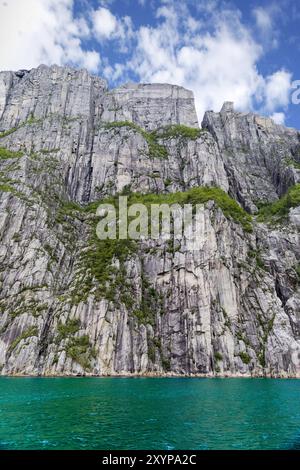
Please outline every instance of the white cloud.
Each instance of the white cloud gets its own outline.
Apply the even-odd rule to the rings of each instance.
[[[255,18],[256,22],[256,26],[263,32],[269,32],[272,28],[273,23],[272,22],[272,17],[270,13],[265,9],[261,7],[258,7],[253,10],[253,14]]]
[[[280,70],[267,77],[265,81],[265,107],[267,112],[272,112],[276,109],[280,107],[284,107],[288,106],[290,93],[292,86],[292,74],[284,70]]]
[[[252,13],[254,17],[255,21],[256,31],[264,44],[265,48],[278,48],[280,32],[278,28],[278,21],[282,16],[282,9],[280,4],[274,2],[270,2],[265,8],[260,6],[253,9]]]
[[[236,10],[220,10],[212,8],[213,2],[207,4],[206,21],[198,21],[190,16],[185,4],[175,10],[173,3],[169,3],[158,10],[156,15],[164,20],[154,27],[142,26],[137,33],[137,47],[133,52],[128,67],[138,75],[141,81],[152,82],[167,82],[180,85],[193,90],[198,116],[201,122],[204,112],[208,109],[219,110],[225,100],[234,101],[237,110],[254,110],[267,113],[282,112],[282,108],[288,105],[291,76],[289,72],[279,70],[269,77],[265,77],[258,72],[257,64],[263,53],[263,47],[255,41],[249,29],[242,23],[240,12]],[[261,14],[260,20],[261,26],[268,27],[268,19]],[[204,3],[200,8],[204,9]]]
[[[101,6],[98,10],[92,10],[91,16],[92,22],[92,31],[95,38],[100,44],[108,40],[117,40],[119,44],[119,51],[124,53],[128,51],[129,44],[132,37],[133,37],[132,22],[130,17],[126,16],[119,18],[112,14],[109,9]]]
[[[225,100],[233,100],[238,109],[248,109],[252,107],[252,99],[263,81],[256,68],[256,63],[261,54],[261,49],[252,39],[245,28],[241,24],[237,15],[229,20],[227,16],[214,18],[214,30],[210,33],[185,34],[183,45],[175,10],[170,7],[158,10],[159,17],[164,15],[165,21],[155,28],[141,27],[138,33],[138,44],[130,67],[144,80],[148,82],[168,82],[181,85],[193,90],[199,119],[201,119],[205,110],[210,109],[218,110]],[[187,17],[187,25],[193,22],[194,30],[197,29],[196,20]]]
[[[93,11],[92,15],[94,35],[95,34],[99,40],[104,39],[108,39],[116,32],[118,23],[116,17],[106,8],[102,7],[97,10]]]
[[[0,66],[1,70],[37,67],[42,63],[49,65],[54,63],[61,64],[69,63],[81,67],[86,67],[90,72],[95,72],[99,69],[100,61],[100,54],[92,50],[85,51],[82,45],[82,39],[89,36],[90,32],[88,24],[84,18],[77,19],[72,15],[73,0],[23,0],[11,0],[0,4],[0,41],[3,46],[0,51]]]
[[[94,72],[98,71],[100,64],[100,56],[98,52],[94,51],[86,51],[88,52],[84,52],[84,54],[81,60],[82,66],[88,70],[92,72]]]
[[[193,90],[200,122],[206,109],[219,110],[225,100],[234,101],[238,110],[253,110],[273,115],[275,120],[283,122],[285,109],[288,105],[292,76],[287,70],[278,70],[269,76],[262,76],[257,66],[269,39],[260,44],[249,28],[243,24],[241,13],[236,9],[220,8],[219,0],[199,1],[195,5],[200,16],[191,16],[187,2],[164,0],[156,10],[156,23],[151,26],[143,24],[135,30],[129,16],[116,16],[109,10],[109,2],[99,2],[96,10],[89,5],[80,17],[75,17],[73,12],[74,0],[12,0],[0,4],[0,40],[2,45],[0,53],[0,69],[14,69],[35,67],[42,63],[70,64],[86,68],[92,72],[98,72],[113,83],[125,82],[133,73],[140,81],[153,82],[167,82],[180,85]],[[274,30],[274,20],[279,10],[271,3],[268,9],[256,8],[253,13],[255,17],[257,30],[266,33],[265,37],[271,38]],[[114,64],[111,57],[98,53],[104,43],[116,54],[124,53],[124,61],[119,56]],[[93,41],[94,47],[85,47],[85,39]]]
[[[103,72],[104,78],[108,80],[108,81],[115,82],[122,78],[124,83],[124,77],[126,73],[126,67],[125,65],[120,63],[116,63],[113,68],[111,65],[106,65],[103,70]]]
[[[282,112],[277,112],[275,113],[274,113],[270,116],[274,121],[276,124],[283,125],[285,124],[285,114]]]

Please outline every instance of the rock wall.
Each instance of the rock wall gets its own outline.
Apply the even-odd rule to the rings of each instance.
[[[70,68],[41,66],[30,71],[0,72],[0,286],[0,369],[2,374],[65,375],[160,374],[300,377],[300,278],[299,207],[293,207],[283,220],[275,224],[260,220],[257,214],[261,204],[276,201],[300,181],[300,136],[298,131],[275,125],[271,120],[254,115],[235,112],[232,104],[226,102],[220,113],[207,112],[199,130],[191,91],[176,86],[129,84],[111,91],[102,79]],[[111,244],[97,241],[95,231],[97,202],[117,194],[147,193],[156,195],[185,194],[199,187],[218,187],[241,205],[253,218],[251,232],[215,199],[202,203],[196,241],[192,248],[186,239],[166,241],[163,237],[131,243],[126,241]]]

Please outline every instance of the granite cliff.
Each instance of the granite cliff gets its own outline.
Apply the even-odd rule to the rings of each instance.
[[[67,67],[41,66],[36,69],[0,73],[0,369],[2,374],[61,375],[94,375],[161,374],[300,377],[300,132],[274,124],[272,120],[249,113],[234,112],[233,103],[225,103],[219,114],[208,110],[199,129],[192,92],[178,86],[151,84],[128,84],[111,91],[103,79]],[[134,242],[129,240],[101,241],[95,236],[96,210],[98,203],[121,193],[141,203],[192,200],[202,204],[201,223],[198,229],[196,246],[191,250],[185,239],[167,242],[163,239]]]

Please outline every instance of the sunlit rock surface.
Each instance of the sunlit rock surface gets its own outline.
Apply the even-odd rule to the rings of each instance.
[[[199,129],[191,91],[172,85],[128,84],[111,91],[103,79],[70,68],[41,66],[30,71],[0,72],[0,275],[1,289],[0,312],[0,369],[2,374],[65,375],[186,374],[244,376],[300,376],[300,207],[293,207],[284,219],[275,223],[260,220],[256,215],[261,205],[276,201],[300,181],[300,137],[298,131],[279,126],[269,119],[235,111],[232,103],[225,103],[220,113],[207,111],[197,136],[191,132],[183,135],[181,127]],[[188,240],[146,240],[129,245],[93,245],[97,204],[91,204],[121,192],[128,194],[135,193],[168,194],[204,186],[221,188],[253,216],[253,231],[249,231],[211,200],[202,204],[196,242],[191,246]],[[172,135],[165,133],[170,125],[179,126]]]

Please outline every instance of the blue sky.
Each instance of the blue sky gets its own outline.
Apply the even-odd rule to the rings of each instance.
[[[300,79],[300,63],[298,59],[300,46],[300,0],[255,0],[251,1],[239,0],[226,1],[220,0],[106,0],[0,0],[0,36],[2,47],[0,53],[0,70],[37,67],[40,63],[66,65],[88,68],[91,73],[100,75],[108,81],[110,88],[128,81],[161,82],[175,83],[193,90],[200,122],[206,109],[219,110],[225,100],[233,100],[237,110],[252,111],[271,116],[276,122],[300,128],[299,105],[292,103],[293,82]]]

